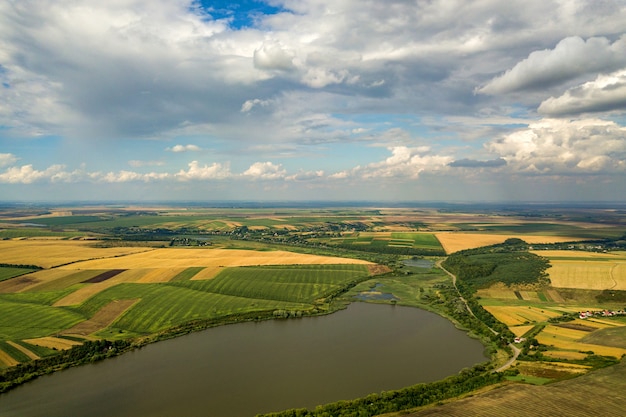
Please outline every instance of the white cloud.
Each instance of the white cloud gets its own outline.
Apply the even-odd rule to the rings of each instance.
[[[626,35],[611,44],[607,38],[601,37],[590,38],[586,41],[577,36],[568,37],[559,42],[554,49],[531,52],[529,56],[502,75],[493,79],[477,92],[488,94],[499,94],[526,89],[532,89],[545,88],[585,74],[610,71],[626,66]]]
[[[538,109],[539,113],[551,116],[555,116],[576,114],[592,112],[608,112],[616,110],[623,111],[626,107],[626,69],[606,75],[600,75],[593,81],[585,83],[580,86],[567,90],[564,94],[558,97],[552,97],[542,102]]]
[[[361,175],[364,179],[379,178],[395,178],[414,179],[418,178],[421,173],[425,171],[429,172],[444,171],[448,169],[448,164],[452,162],[454,158],[450,156],[432,155],[428,155],[429,150],[428,147],[411,148],[404,146],[389,148],[393,155],[383,161],[370,164],[363,168]]]
[[[286,180],[291,181],[309,181],[322,178],[324,177],[324,170],[318,170],[316,171],[301,171],[295,174],[285,177]]]
[[[42,181],[59,182],[70,182],[76,179],[79,174],[77,171],[71,172],[67,172],[64,165],[53,165],[42,171],[34,169],[32,164],[28,164],[20,167],[11,167],[1,174],[0,175],[0,183],[19,184],[29,184]]]
[[[244,113],[249,112],[256,106],[266,107],[270,105],[271,101],[269,100],[254,99],[250,100],[246,100],[242,106],[240,111]]]
[[[294,69],[293,60],[295,56],[295,52],[287,49],[277,40],[270,41],[265,41],[259,48],[254,51],[253,58],[254,67],[265,70],[281,70],[285,71]]]
[[[188,164],[189,168],[187,171],[181,170],[174,176],[181,181],[196,180],[218,180],[230,178],[232,176],[230,169],[229,164],[214,163],[210,165],[201,166],[196,160]]]
[[[487,150],[498,155],[507,162],[507,168],[514,172],[538,174],[573,174],[626,172],[626,129],[613,122],[596,119],[567,120],[553,119],[545,119],[539,122],[530,124],[527,128],[508,135],[501,139],[486,144]]]
[[[16,156],[10,153],[0,153],[0,167],[6,166],[15,163],[18,159]]]
[[[247,170],[242,173],[242,176],[262,180],[270,180],[283,179],[286,174],[286,170],[283,169],[281,165],[277,165],[271,162],[256,162],[250,166]]]
[[[199,146],[191,144],[186,145],[182,145],[178,144],[170,148],[166,148],[166,151],[175,152],[173,153],[190,152],[197,152],[202,150]]]

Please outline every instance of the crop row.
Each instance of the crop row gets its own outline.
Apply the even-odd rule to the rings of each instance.
[[[131,299],[140,298],[141,300],[125,313],[113,324],[114,328],[140,334],[147,334],[156,332],[196,319],[208,319],[246,312],[280,309],[289,310],[301,310],[310,308],[310,305],[281,302],[270,300],[252,300],[244,298],[204,292],[178,286],[158,284],[135,284],[129,283],[117,285],[98,294],[88,301],[82,308],[93,310],[86,305],[90,304],[97,306],[105,305],[110,299]]]
[[[185,286],[201,291],[241,297],[292,302],[311,302],[335,290],[345,283],[368,273],[366,267],[362,265],[317,265],[313,266],[285,267],[260,267],[228,268],[224,270],[215,278],[205,281],[189,281]]]

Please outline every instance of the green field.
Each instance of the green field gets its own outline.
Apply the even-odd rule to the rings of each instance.
[[[34,269],[25,268],[9,267],[0,267],[0,282],[11,278],[30,273],[36,270]]]
[[[443,247],[433,233],[419,233],[397,232],[388,233],[370,232],[347,234],[341,237],[319,238],[311,239],[312,242],[318,242],[323,243],[329,246],[337,246],[342,248],[363,251],[408,255],[444,255]]]

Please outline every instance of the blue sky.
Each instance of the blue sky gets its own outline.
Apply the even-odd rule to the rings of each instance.
[[[274,0],[262,1],[119,0],[108,2],[57,0],[10,0],[0,3],[0,200],[267,200],[618,201],[626,201],[626,3],[617,0],[463,1]]]

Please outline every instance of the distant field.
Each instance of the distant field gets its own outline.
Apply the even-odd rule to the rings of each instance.
[[[348,234],[342,237],[328,238],[320,239],[320,241],[330,245],[342,245],[346,247],[354,246],[356,248],[368,247],[374,250],[378,248],[382,250],[386,248],[397,248],[400,250],[403,248],[417,250],[441,251],[443,249],[438,239],[432,233],[418,232],[360,232],[357,234]]]
[[[67,267],[73,269],[107,269],[168,268],[187,267],[194,266],[198,267],[223,266],[275,265],[314,264],[369,264],[370,262],[347,258],[302,254],[284,251],[252,251],[232,249],[190,249],[166,248],[131,254],[122,257],[102,259],[77,263]]]
[[[151,250],[150,248],[132,247],[98,248],[90,247],[91,243],[87,241],[42,240],[0,240],[0,263],[30,265],[36,265],[45,268],[66,264],[82,260],[112,257]]]
[[[580,251],[538,251],[534,253],[549,258],[552,267],[547,270],[553,287],[562,288],[574,288],[594,290],[603,290],[607,289],[618,290],[626,290],[626,252],[596,253]]]
[[[440,241],[443,247],[448,254],[462,250],[476,248],[501,243],[510,238],[519,238],[530,244],[566,242],[581,240],[580,238],[563,236],[541,235],[489,234],[485,233],[453,232],[440,232],[435,234],[436,238]]]

